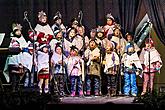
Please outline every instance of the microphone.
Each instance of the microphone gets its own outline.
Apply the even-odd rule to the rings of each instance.
[[[24,13],[24,20],[28,19],[27,18],[28,12],[26,10]]]

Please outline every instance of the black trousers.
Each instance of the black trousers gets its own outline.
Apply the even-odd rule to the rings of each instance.
[[[117,79],[117,75],[109,74],[107,74],[107,89],[117,89],[117,81],[116,83]]]
[[[19,68],[18,69],[17,65],[8,65],[9,73],[11,80],[12,92],[15,92],[19,90],[20,76],[19,72],[18,74]]]
[[[61,92],[59,93],[64,92],[65,83],[64,80],[64,74],[55,74],[53,78],[54,88],[53,86],[54,91],[58,91]]]

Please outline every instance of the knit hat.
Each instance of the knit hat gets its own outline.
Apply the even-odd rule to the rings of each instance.
[[[78,20],[75,18],[74,17],[71,21],[72,24],[77,25],[78,25]]]
[[[126,45],[126,53],[128,50],[128,48],[133,47],[134,49],[134,45],[133,42],[128,42]]]

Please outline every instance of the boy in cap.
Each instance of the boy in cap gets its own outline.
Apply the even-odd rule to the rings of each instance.
[[[122,73],[120,74],[123,75],[124,75],[124,87],[123,86],[124,91],[124,95],[128,96],[130,95],[130,91],[132,96],[137,96],[138,88],[137,90],[136,79],[136,75],[139,75],[142,71],[142,67],[140,61],[140,60],[136,51],[135,50],[133,43],[129,42],[131,43],[127,43],[126,48],[127,50],[125,54],[123,55],[122,62],[124,65],[124,69]],[[124,71],[124,74],[123,73]]]

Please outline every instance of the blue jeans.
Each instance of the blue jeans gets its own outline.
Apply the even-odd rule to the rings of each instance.
[[[71,84],[71,92],[76,92],[76,83],[78,86],[78,92],[82,91],[83,90],[82,85],[82,81],[80,76],[70,76]]]
[[[100,80],[99,76],[92,75],[88,75],[87,77],[86,84],[86,89],[87,91],[91,91],[91,86],[95,87],[94,88],[94,92],[99,92],[100,90]],[[94,85],[91,85],[92,81],[94,81]]]
[[[124,93],[125,95],[129,95],[129,94],[131,90],[131,94],[137,94],[138,89],[137,91],[136,78],[136,73],[135,72],[133,73],[129,73],[125,72],[124,75],[124,82],[125,80],[124,87]]]

